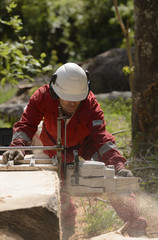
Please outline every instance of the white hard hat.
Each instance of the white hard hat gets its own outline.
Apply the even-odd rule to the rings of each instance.
[[[60,98],[64,100],[71,101],[81,101],[85,99],[87,97],[88,93],[88,88],[89,90],[88,84],[87,77],[86,73],[81,67],[74,63],[67,63],[58,68],[55,74],[56,76],[56,81],[53,83],[52,84],[53,89],[58,96]]]

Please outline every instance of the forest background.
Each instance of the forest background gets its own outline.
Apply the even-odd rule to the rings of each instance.
[[[115,11],[113,1],[109,0],[81,0],[77,1],[73,0],[25,0],[14,0],[15,6],[11,0],[2,0],[0,3],[0,16],[1,20],[0,29],[1,43],[10,44],[14,43],[14,50],[18,48],[19,38],[20,36],[20,42],[24,44],[26,49],[32,54],[35,59],[39,59],[42,53],[47,54],[42,56],[45,60],[45,65],[52,65],[51,72],[57,68],[61,64],[69,61],[78,62],[78,63],[93,57],[112,48],[125,48],[125,41],[117,19],[115,15]],[[133,16],[134,7],[132,0],[125,0],[121,1],[118,1],[119,9],[122,19],[126,24],[128,20],[128,28],[132,46],[134,37],[133,36],[134,21]],[[7,8],[12,2],[12,6],[9,12]],[[2,56],[2,52],[1,50],[0,59]],[[32,74],[36,74],[32,70]]]
[[[112,0],[40,0],[14,0],[14,2],[10,0],[0,0],[0,81],[3,87],[8,83],[12,85],[23,79],[33,80],[40,75],[45,75],[45,72],[49,76],[62,64],[69,61],[76,62],[80,64],[88,59],[113,48],[125,48],[126,44],[124,36],[122,32],[115,12],[114,3]],[[151,153],[151,148],[147,148],[147,152],[142,157],[143,161],[129,162],[132,157],[131,144],[131,99],[126,101],[122,99],[113,102],[109,101],[100,102],[105,113],[109,131],[113,133],[123,129],[124,131],[116,136],[118,146],[123,152],[129,163],[128,167],[132,169],[134,175],[142,178],[141,188],[158,198],[157,181],[158,177],[157,172],[157,146],[153,156]],[[118,0],[119,11],[123,21],[128,28],[128,32],[130,39],[130,47],[134,45],[134,0]],[[5,93],[4,89],[0,88],[0,103],[7,101],[6,97],[10,89]],[[147,70],[148,58],[140,63],[140,69]],[[149,85],[142,81],[142,82],[140,93]],[[151,107],[151,103],[147,105],[145,101],[150,117],[150,109],[156,109]],[[10,97],[18,90],[13,88]],[[149,9],[145,5],[144,12]],[[5,127],[4,121],[1,126]],[[136,80],[141,79],[139,75]],[[151,36],[147,31],[146,35]],[[135,90],[139,90],[136,85]],[[147,76],[146,71],[144,71],[145,75]],[[157,133],[154,128],[153,132]],[[139,3],[135,1],[135,5]],[[144,2],[140,3],[144,6]],[[152,79],[150,75],[148,79]],[[144,119],[144,114],[141,118]]]

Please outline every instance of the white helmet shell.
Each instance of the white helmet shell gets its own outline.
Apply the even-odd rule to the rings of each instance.
[[[85,72],[81,67],[74,63],[66,63],[57,69],[56,73],[57,77],[55,82],[52,86],[55,92],[58,96],[60,98],[64,100],[71,101],[81,101],[85,99],[87,97],[88,93],[88,84],[87,77]]]

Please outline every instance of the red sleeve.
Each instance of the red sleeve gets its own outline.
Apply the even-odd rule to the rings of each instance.
[[[32,96],[30,99],[28,104],[22,115],[21,119],[17,122],[14,124],[13,131],[13,136],[12,141],[10,145],[12,146],[21,145],[21,146],[28,145],[30,141],[31,143],[32,138],[36,132],[39,124],[42,119],[44,114],[43,105],[43,99],[42,88],[39,88]]]
[[[91,111],[89,124],[95,144],[96,147],[99,155],[99,160],[103,161],[106,165],[115,165],[115,169],[116,173],[119,169],[124,168],[124,164],[126,160],[120,153],[117,148],[115,144],[115,139],[113,135],[109,133],[106,129],[106,123],[104,119],[104,114],[100,106],[100,105],[95,98],[96,97],[92,97],[91,100]]]

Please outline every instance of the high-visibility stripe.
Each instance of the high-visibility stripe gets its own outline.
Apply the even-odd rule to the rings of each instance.
[[[107,142],[103,145],[102,145],[98,151],[99,152],[95,152],[92,157],[91,160],[98,161],[99,159],[99,153],[102,157],[103,154],[111,150],[112,149],[117,149],[116,145],[111,142]]]
[[[103,120],[93,120],[92,123],[93,127],[98,126],[102,124],[103,124]]]
[[[92,157],[91,160],[96,161],[100,160],[99,159],[99,153],[97,152],[95,152]]]
[[[101,156],[105,153],[111,150],[112,149],[117,149],[116,145],[112,142],[106,142],[105,144],[100,147],[99,152]]]
[[[23,132],[16,132],[13,134],[12,141],[15,139],[22,139],[26,141],[26,142],[30,142],[32,140]]]

